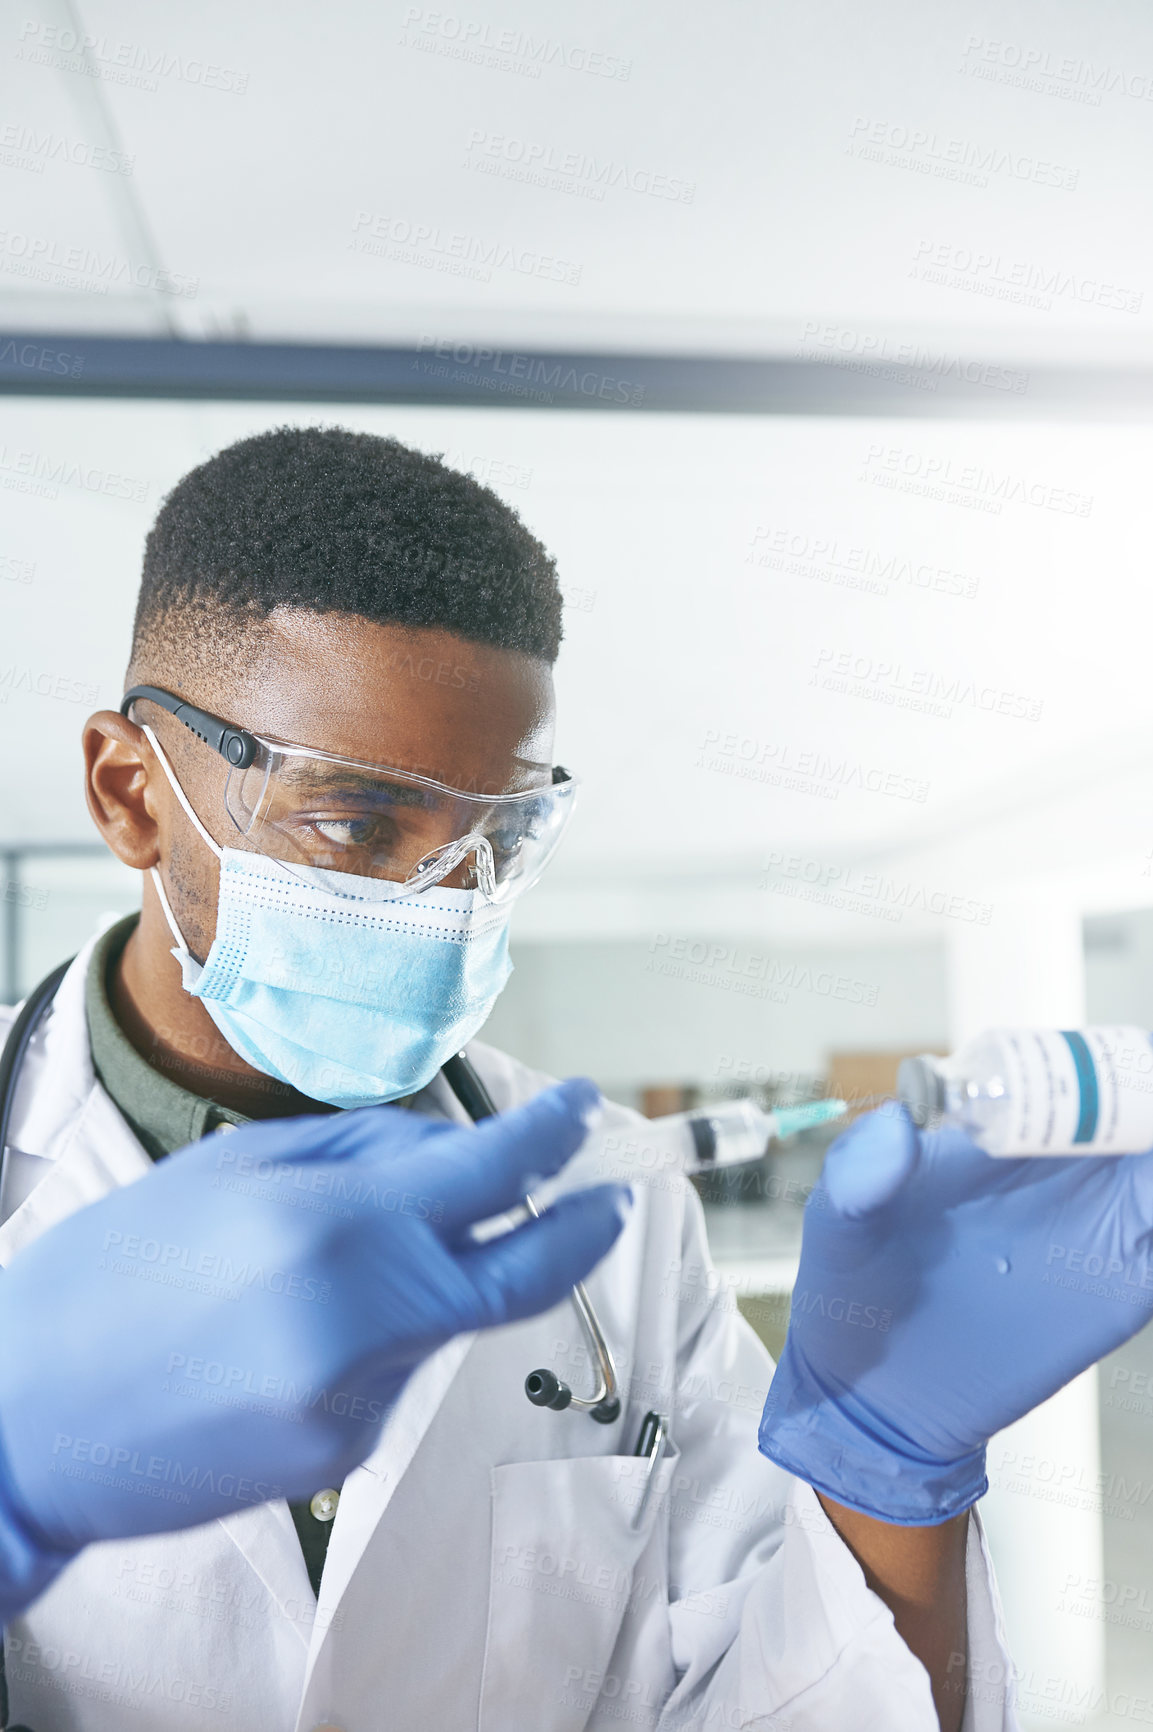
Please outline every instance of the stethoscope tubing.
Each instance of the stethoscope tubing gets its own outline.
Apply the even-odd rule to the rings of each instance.
[[[532,1372],[526,1380],[526,1393],[534,1405],[549,1406],[559,1409],[569,1406],[586,1412],[600,1424],[614,1423],[621,1413],[619,1379],[613,1356],[584,1283],[579,1281],[571,1290],[570,1298],[592,1352],[597,1381],[594,1393],[587,1397],[578,1396],[552,1373],[542,1370]],[[497,1109],[487,1089],[463,1050],[445,1062],[441,1073],[460,1104],[474,1122],[497,1115]],[[531,1218],[540,1219],[540,1210],[530,1195],[524,1199],[524,1205]],[[551,1399],[541,1399],[551,1391]]]
[[[0,1195],[2,1195],[8,1132],[21,1066],[42,1014],[55,995],[58,987],[73,959],[69,959],[51,972],[29,995],[9,1030],[0,1053]],[[5,1732],[30,1732],[25,1725],[10,1725],[5,1652],[5,1632],[0,1628],[0,1728]]]

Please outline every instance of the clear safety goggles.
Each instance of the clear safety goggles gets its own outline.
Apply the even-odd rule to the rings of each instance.
[[[331,873],[354,875],[359,882],[347,894],[382,901],[417,894],[459,872],[461,888],[477,888],[488,902],[509,902],[537,881],[556,848],[573,807],[577,782],[564,768],[553,767],[550,784],[516,793],[467,792],[411,772],[361,762],[250,733],[160,689],[136,685],[125,696],[120,707],[126,716],[134,702],[147,699],[173,715],[221,756],[229,767],[223,802],[236,829],[254,848],[324,890],[341,892]]]

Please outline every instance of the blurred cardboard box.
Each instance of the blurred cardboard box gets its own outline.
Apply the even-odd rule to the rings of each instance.
[[[926,1052],[944,1056],[941,1047],[920,1046],[901,1050],[873,1052],[834,1052],[829,1055],[826,1087],[828,1096],[845,1100],[850,1106],[850,1118],[879,1104],[880,1099],[895,1097],[898,1065],[904,1058]]]

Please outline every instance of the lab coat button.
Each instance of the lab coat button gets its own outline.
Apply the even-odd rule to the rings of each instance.
[[[334,1519],[340,1500],[340,1492],[330,1487],[316,1492],[310,1501],[310,1510],[315,1519],[322,1522],[328,1522]],[[339,1728],[322,1728],[316,1728],[316,1732],[340,1732]]]

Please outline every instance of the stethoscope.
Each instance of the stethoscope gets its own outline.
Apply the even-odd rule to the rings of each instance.
[[[53,970],[29,995],[10,1029],[0,1054],[0,1197],[2,1197],[6,1153],[8,1145],[8,1131],[20,1068],[33,1034],[42,1014],[53,998],[59,985],[71,963],[70,959]],[[10,1725],[6,1674],[4,1632],[0,1629],[0,1727],[6,1732],[31,1732],[27,1725]]]
[[[590,1397],[580,1397],[552,1371],[544,1368],[531,1371],[525,1379],[525,1392],[532,1405],[560,1410],[570,1407],[583,1411],[600,1424],[612,1424],[619,1418],[621,1410],[618,1377],[613,1357],[583,1281],[572,1288],[570,1297],[592,1353],[596,1371],[596,1388]],[[441,1073],[459,1103],[474,1123],[497,1114],[497,1109],[480,1077],[463,1051],[443,1064]],[[540,1212],[531,1197],[525,1197],[524,1206],[533,1218],[539,1219]]]
[[[570,1407],[583,1411],[600,1424],[613,1424],[620,1416],[619,1382],[614,1360],[584,1283],[577,1283],[571,1291],[571,1299],[593,1355],[597,1382],[592,1396],[580,1397],[552,1371],[542,1368],[530,1372],[525,1381],[525,1393],[533,1405],[560,1410]],[[0,1198],[2,1193],[9,1124],[22,1062],[40,1019],[51,1002],[73,958],[59,965],[29,994],[0,1051]],[[459,1104],[474,1123],[498,1113],[495,1104],[467,1055],[462,1051],[444,1063],[441,1073]],[[26,1726],[9,1726],[3,1635],[0,1631],[0,1732],[30,1732]],[[540,1212],[530,1196],[524,1203],[529,1215],[539,1219]]]

